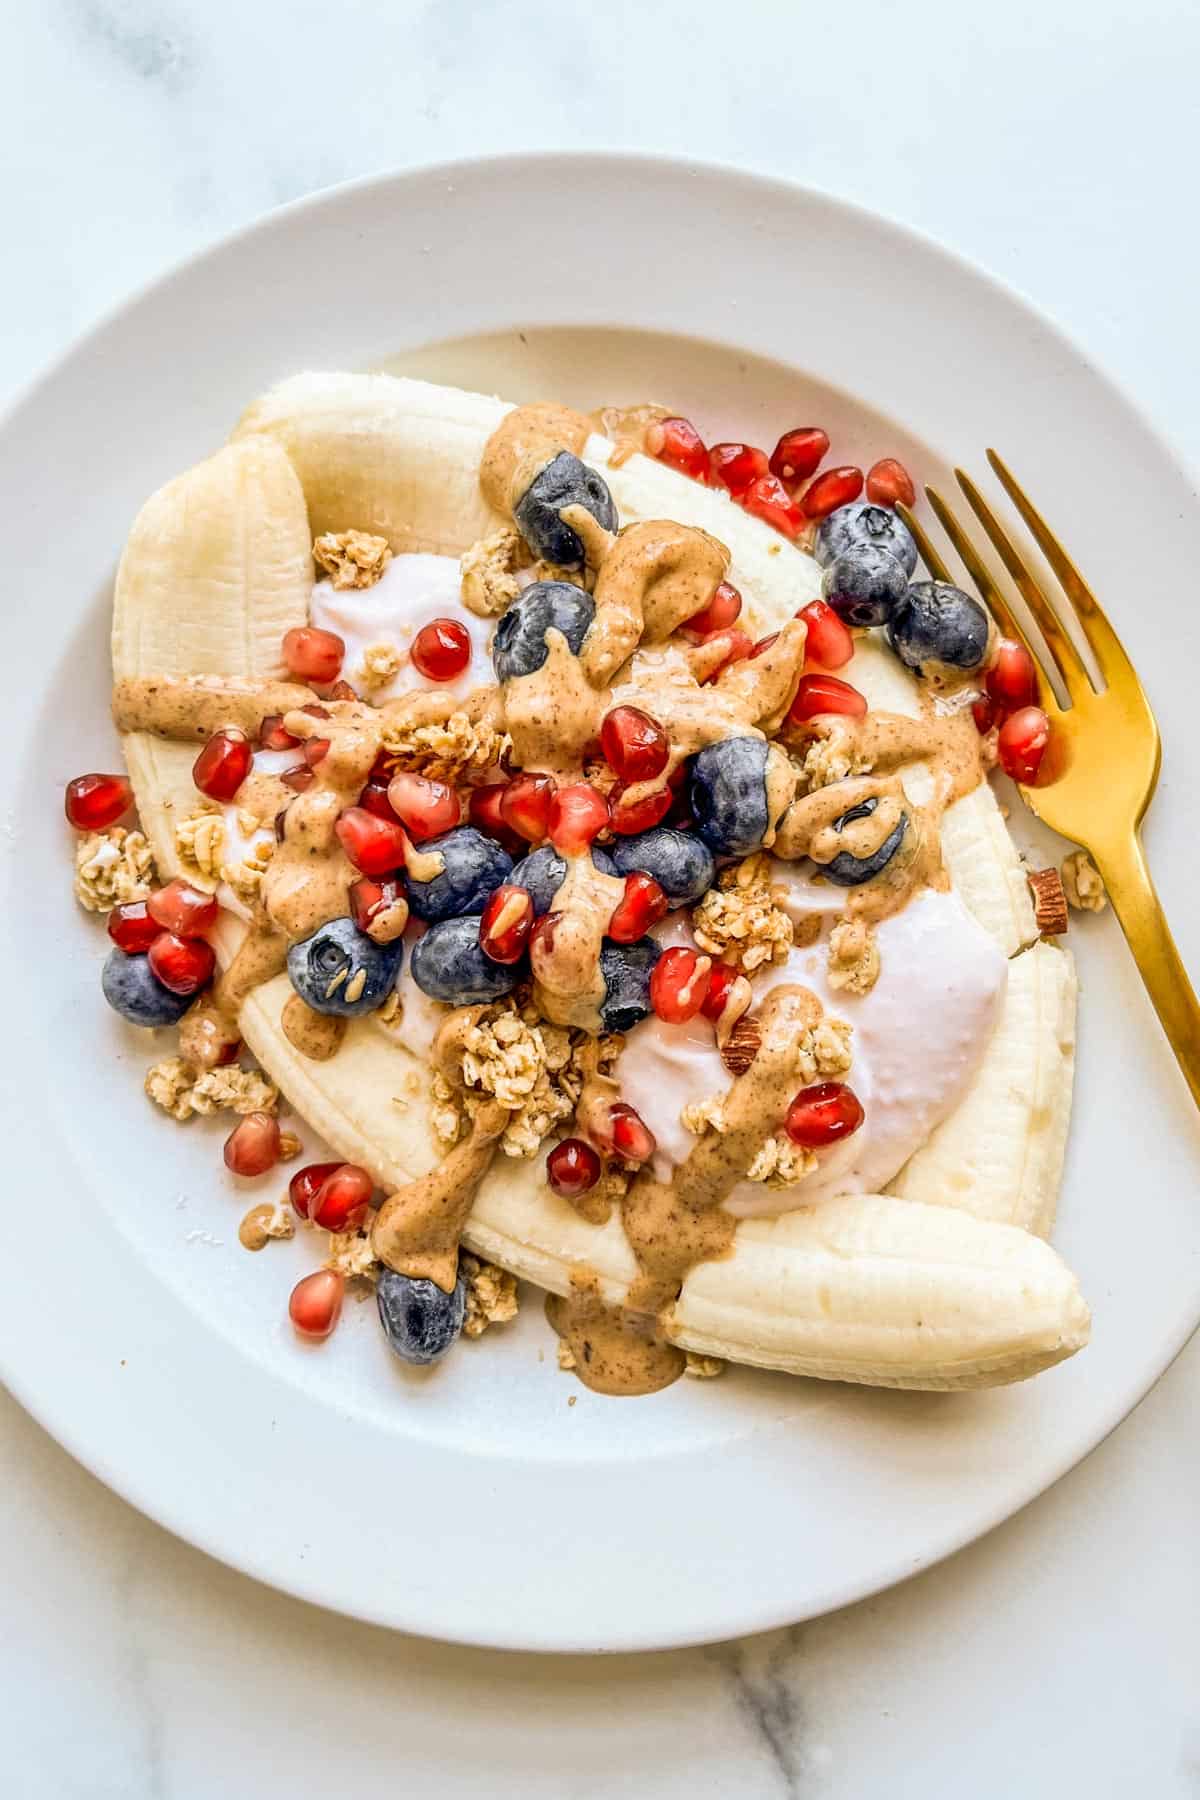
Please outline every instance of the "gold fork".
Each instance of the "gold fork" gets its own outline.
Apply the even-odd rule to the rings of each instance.
[[[1066,692],[1069,704],[1060,707],[1036,650],[947,503],[933,488],[925,489],[932,508],[1003,635],[1024,643],[1038,671],[1039,703],[1050,719],[1054,779],[1044,786],[1019,786],[1027,806],[1050,827],[1088,850],[1096,864],[1145,985],[1195,1102],[1200,1106],[1200,1007],[1168,926],[1146,862],[1139,829],[1157,783],[1162,753],[1157,723],[1136,672],[1113,627],[1069,557],[1001,459],[989,449],[987,459],[1059,582],[1063,595],[1055,602],[1050,598],[973,482],[960,468],[955,473],[960,489],[1028,608]],[[954,580],[929,538],[905,507],[900,509],[933,578]],[[1064,615],[1074,618],[1091,649],[1105,686],[1098,690],[1064,625]]]

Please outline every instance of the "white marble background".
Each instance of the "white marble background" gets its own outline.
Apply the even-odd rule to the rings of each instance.
[[[494,149],[618,145],[690,152],[785,173],[878,207],[946,239],[1020,285],[1094,350],[1200,467],[1200,360],[1196,355],[1195,125],[1200,13],[1188,0],[1014,0],[984,9],[963,0],[664,0],[558,0],[6,0],[0,150],[3,191],[0,400],[131,287],[218,235],[311,188],[391,166]],[[992,1800],[1073,1792],[1167,1800],[1200,1793],[1197,1517],[1200,1351],[1193,1345],[1126,1426],[1054,1492],[971,1551],[887,1596],[798,1629],[705,1651],[600,1659],[507,1656],[422,1643],[325,1615],[230,1573],[146,1522],[70,1461],[11,1401],[0,1400],[1,1790],[8,1800],[269,1800],[306,1793],[591,1799],[604,1796]]]

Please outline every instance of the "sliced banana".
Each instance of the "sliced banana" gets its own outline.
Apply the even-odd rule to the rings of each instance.
[[[287,457],[269,438],[252,438],[224,449],[158,490],[143,506],[130,533],[116,577],[112,642],[113,678],[195,674],[259,680],[283,675],[281,648],[284,632],[307,621],[313,580],[312,545],[303,490]],[[124,734],[123,746],[142,822],[161,872],[180,873],[175,844],[175,820],[195,808],[198,797],[190,776],[197,748],[140,733]]]
[[[684,1348],[825,1378],[921,1388],[966,1387],[1020,1379],[1071,1353],[1087,1340],[1088,1314],[1072,1276],[1050,1247],[1006,1221],[1046,1225],[1070,1097],[1069,1058],[1048,1056],[1046,1034],[1020,1026],[1030,1016],[1070,1021],[1061,952],[1035,950],[1016,964],[1016,1010],[1003,1023],[993,1052],[1022,1070],[1014,1091],[1003,1094],[1004,1127],[1023,1145],[1040,1131],[1039,1149],[1023,1163],[989,1154],[970,1169],[970,1193],[960,1206],[947,1180],[955,1113],[901,1174],[902,1194],[849,1197],[739,1227],[732,1257],[691,1270],[668,1330]],[[498,523],[479,497],[479,453],[506,406],[496,399],[387,376],[305,375],[281,384],[246,412],[231,447],[153,497],[133,530],[117,586],[113,665],[117,674],[274,674],[281,634],[308,616],[311,533],[352,527],[386,534],[394,549],[457,553]],[[247,1043],[296,1108],[342,1157],[365,1164],[385,1187],[401,1185],[435,1164],[426,1065],[370,1020],[352,1021],[337,1056],[319,1065],[296,1054],[279,1023],[291,987],[282,976],[253,992],[239,1019]],[[545,1186],[542,1164],[499,1157],[483,1185],[463,1238],[469,1247],[553,1292],[566,1292],[572,1269],[586,1262],[607,1298],[620,1300],[637,1271],[618,1219],[591,1226]],[[609,469],[612,446],[593,436],[587,458],[605,469],[623,520],[664,515],[705,526],[729,544],[751,631],[771,630],[818,591],[812,562],[724,498],[639,455]],[[1018,861],[986,784],[947,813],[944,846],[952,878],[975,915],[1010,954],[1036,935]],[[191,749],[135,735],[126,744],[140,805],[166,869],[175,868],[173,817],[191,798]],[[854,677],[873,700],[915,711],[915,689],[884,653],[860,650]],[[962,1104],[979,1109],[962,1131],[989,1138],[1002,1104],[990,1081]],[[221,955],[230,955],[239,927],[223,922]],[[1047,1133],[1040,1114],[1048,1104],[1059,1122]]]

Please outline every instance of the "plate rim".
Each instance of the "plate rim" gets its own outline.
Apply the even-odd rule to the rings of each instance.
[[[145,304],[163,302],[173,284],[275,229],[291,229],[298,219],[372,192],[455,179],[483,170],[586,166],[593,171],[637,166],[685,175],[706,182],[733,182],[744,189],[770,188],[784,204],[813,204],[840,213],[953,266],[963,276],[991,287],[1005,301],[1033,318],[1055,344],[1083,366],[1137,422],[1191,485],[1196,485],[1189,462],[1169,434],[1106,367],[1021,289],[929,234],[824,189],[750,167],[673,155],[622,150],[560,151],[542,150],[424,162],[370,174],[301,196],[242,225],[158,272],[99,314],[79,336],[32,375],[8,400],[0,416],[0,437],[18,427],[25,408],[36,407],[42,391],[69,374],[73,360],[86,357],[98,339]],[[449,1633],[433,1619],[398,1618],[393,1607],[377,1610],[338,1597],[335,1583],[306,1568],[278,1569],[263,1555],[236,1556],[218,1534],[184,1526],[122,1466],[113,1466],[87,1438],[82,1419],[39,1392],[34,1372],[23,1369],[18,1350],[0,1355],[6,1383],[23,1406],[70,1454],[131,1504],[175,1534],[240,1571],[311,1602],[409,1632],[472,1645],[561,1652],[679,1647],[794,1622],[796,1605],[765,1600],[706,1628],[675,1632],[649,1625],[598,1645],[594,1639],[545,1638],[532,1628]],[[1200,1313],[1164,1336],[1149,1373],[1115,1395],[1100,1429],[1082,1452],[1070,1444],[1059,1457],[1046,1460],[1022,1499],[1004,1498],[972,1519],[965,1529],[951,1530],[926,1554],[833,1586],[800,1615],[807,1618],[854,1602],[941,1561],[1023,1509],[1106,1440],[1167,1369],[1200,1325]]]

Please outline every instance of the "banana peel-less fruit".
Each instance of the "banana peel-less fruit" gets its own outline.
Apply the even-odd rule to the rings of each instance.
[[[882,1195],[849,1195],[738,1225],[732,1256],[693,1267],[665,1326],[682,1348],[800,1374],[902,1388],[967,1388],[1020,1380],[1070,1355],[1087,1341],[1090,1317],[1073,1276],[1048,1242],[1071,1102],[1075,982],[1069,953],[1038,940],[1023,868],[986,781],[944,814],[942,852],[953,885],[969,910],[1011,960],[1007,992],[994,1035],[970,1090]],[[133,528],[117,582],[113,646],[114,675],[276,676],[282,633],[307,619],[313,535],[353,528],[386,536],[393,550],[458,554],[499,524],[478,489],[479,456],[506,407],[497,399],[389,376],[314,374],[285,381],[248,409],[229,446],[152,497]],[[427,1064],[371,1019],[353,1020],[335,1057],[320,1064],[301,1057],[282,1032],[281,1014],[292,989],[283,975],[252,992],[238,1020],[245,1041],[300,1114],[346,1159],[365,1165],[385,1190],[405,1184],[440,1159],[430,1124]],[[546,1186],[542,1156],[526,1162],[499,1156],[483,1182],[462,1239],[471,1250],[560,1295],[581,1263],[595,1272],[604,1298],[619,1302],[638,1271],[618,1218],[593,1226]],[[613,461],[614,445],[593,435],[584,457],[604,472],[623,523],[660,516],[703,527],[728,545],[750,632],[771,632],[820,590],[813,561],[724,497],[639,454]],[[162,871],[178,873],[173,822],[196,801],[190,773],[194,749],[133,733],[124,742],[139,808]],[[853,677],[872,705],[916,713],[917,687],[887,650],[865,641],[856,654]],[[224,914],[217,947],[224,962],[234,953],[243,926]],[[905,770],[918,802],[923,771]]]

